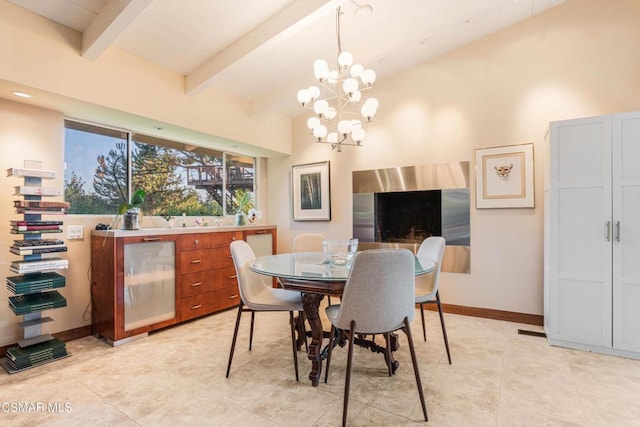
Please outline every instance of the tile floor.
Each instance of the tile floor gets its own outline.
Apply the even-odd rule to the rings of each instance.
[[[295,383],[289,340],[288,315],[281,313],[260,313],[256,315],[256,334],[252,352],[248,351],[248,315],[243,321],[230,378],[224,377],[236,310],[232,310],[154,333],[147,338],[114,348],[91,336],[67,343],[72,357],[13,375],[0,373],[0,426],[7,426],[252,426],[340,426],[346,355],[346,348],[335,351],[328,383],[312,389],[307,378],[310,365],[303,352],[299,352],[301,380]],[[429,424],[423,422],[405,336],[400,334],[401,349],[395,355],[402,365],[396,375],[388,378],[382,356],[362,348],[355,351],[348,425],[393,426],[640,426],[640,361],[552,347],[542,338],[517,334],[518,329],[541,330],[534,326],[446,314],[453,364],[447,362],[436,312],[428,312],[428,343],[422,340],[418,314],[412,325],[427,402]],[[11,410],[11,403],[58,405],[59,411],[33,410],[28,412]]]

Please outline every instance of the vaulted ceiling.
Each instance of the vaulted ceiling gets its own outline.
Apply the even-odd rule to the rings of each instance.
[[[107,49],[121,49],[183,75],[185,79],[184,90],[190,96],[196,96],[214,85],[250,103],[254,111],[271,110],[293,117],[303,112],[297,107],[296,92],[314,82],[312,64],[320,58],[334,64],[337,53],[336,8],[341,7],[341,44],[343,49],[352,53],[355,61],[375,70],[378,80],[520,21],[564,2],[559,0],[189,0],[9,0],[10,2],[81,32],[83,36],[82,55],[96,62]]]

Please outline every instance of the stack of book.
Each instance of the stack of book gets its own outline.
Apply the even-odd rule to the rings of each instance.
[[[8,348],[6,352],[6,359],[13,369],[19,370],[31,367],[63,357],[67,356],[67,353],[64,342],[54,338],[51,340],[42,342],[28,347],[22,348],[18,346]]]
[[[46,258],[31,260],[27,260],[15,261],[11,263],[10,270],[18,274],[25,274],[43,272],[68,268],[68,260],[63,258],[55,257],[49,257],[51,258]]]
[[[53,233],[60,233],[63,231],[61,228],[63,221],[52,221],[30,220],[20,220],[18,221],[11,221],[11,228],[10,232],[13,234],[30,234]]]
[[[64,307],[68,304],[66,300],[58,291],[51,291],[41,293],[18,295],[9,297],[9,306],[16,315],[22,315],[35,312],[57,308]]]
[[[65,245],[63,240],[55,239],[36,239],[32,240],[14,240],[10,250],[14,254],[22,256],[67,251],[67,247]]]
[[[37,292],[57,288],[65,287],[65,277],[57,273],[51,272],[19,276],[6,277],[6,282],[7,288],[14,294],[23,294]]]
[[[16,213],[23,214],[48,215],[55,215],[66,214],[67,210],[70,206],[70,202],[52,201],[28,200],[14,200],[14,206],[16,209]]]

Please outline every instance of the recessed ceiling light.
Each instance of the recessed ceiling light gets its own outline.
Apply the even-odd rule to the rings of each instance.
[[[14,91],[13,94],[16,96],[23,98],[31,98],[31,95],[27,93],[18,91]]]

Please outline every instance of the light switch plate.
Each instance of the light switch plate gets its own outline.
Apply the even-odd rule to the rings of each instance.
[[[83,226],[81,225],[71,225],[67,226],[67,239],[71,240],[74,239],[83,239]]]

